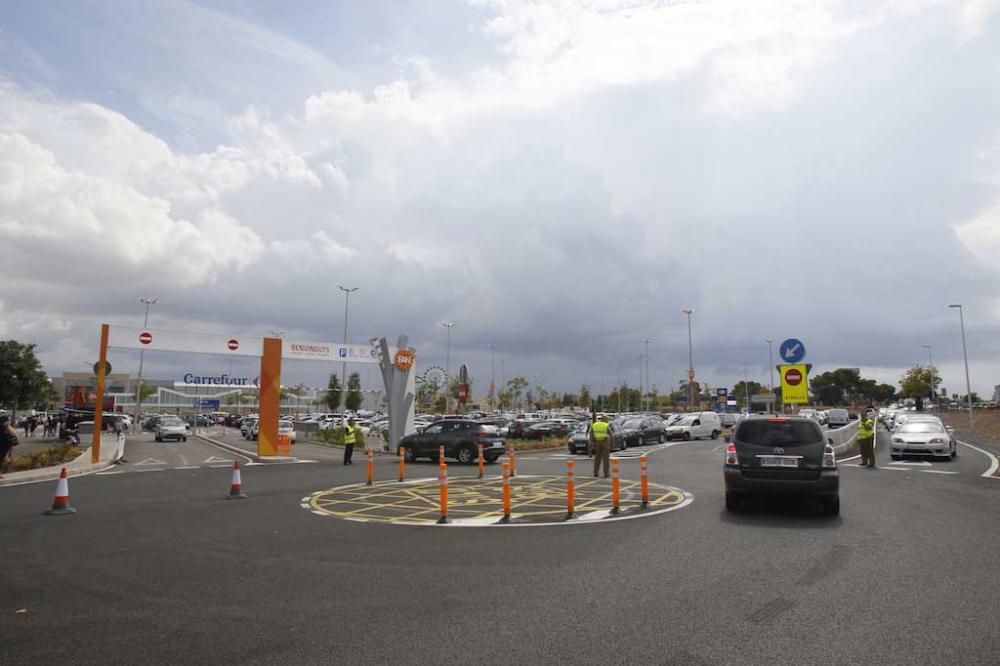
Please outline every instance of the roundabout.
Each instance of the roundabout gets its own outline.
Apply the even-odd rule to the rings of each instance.
[[[450,479],[448,486],[448,514],[450,522],[441,526],[545,526],[590,524],[649,517],[686,507],[693,501],[693,496],[682,489],[649,482],[649,499],[647,507],[642,507],[639,481],[621,481],[619,512],[613,512],[611,479],[586,478],[575,483],[575,517],[567,519],[566,480],[564,476],[519,475],[510,481],[511,521],[503,523],[502,487],[500,477]],[[317,515],[361,522],[376,522],[403,525],[437,525],[440,517],[439,486],[436,477],[403,481],[381,481],[370,486],[363,483],[336,487],[316,492],[302,499],[301,506]]]

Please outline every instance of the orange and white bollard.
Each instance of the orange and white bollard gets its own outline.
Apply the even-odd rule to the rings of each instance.
[[[510,486],[509,463],[502,463],[502,501],[503,517],[500,522],[503,523],[509,523],[511,519],[511,495]]]
[[[484,467],[485,463],[484,458],[484,448],[483,444],[477,444],[478,454],[478,478],[481,479],[484,477]]]
[[[398,481],[403,483],[405,476],[405,447],[399,447],[399,468]]]
[[[567,512],[566,519],[572,519],[575,515],[575,461],[571,460],[567,460],[566,483],[567,505]]]
[[[509,467],[510,477],[512,478],[516,476],[516,465],[515,448],[513,444],[509,444],[508,447]]]
[[[439,465],[444,464],[445,464],[445,452],[444,454],[445,449],[444,445],[439,445]]]
[[[373,482],[374,471],[373,464],[373,456],[374,452],[372,448],[366,448],[367,456],[367,478],[366,485],[372,486]]]
[[[62,468],[57,482],[57,486],[51,509],[44,512],[45,515],[64,515],[76,513],[76,510],[70,506],[69,502],[68,479],[66,468]]]
[[[612,458],[611,463],[612,489],[612,495],[613,507],[611,513],[616,515],[620,510],[620,489],[619,466],[619,462],[617,458]]]
[[[437,524],[446,524],[450,522],[448,516],[448,492],[447,483],[448,479],[447,470],[447,464],[442,461],[439,465],[439,476],[438,476],[440,488],[440,517]]]
[[[643,453],[640,457],[640,474],[641,496],[641,508],[645,510],[648,506],[648,500],[649,496],[648,491],[648,474],[647,455]]]
[[[248,496],[242,492],[242,488],[240,466],[238,461],[234,461],[234,466],[232,475],[231,486],[229,494],[224,497],[227,499],[244,499]]]

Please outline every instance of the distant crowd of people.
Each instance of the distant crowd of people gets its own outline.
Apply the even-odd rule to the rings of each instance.
[[[48,415],[31,415],[23,418],[17,426],[23,429],[25,439],[35,438],[40,428],[41,430],[40,436],[47,439],[57,437],[61,432],[62,427],[64,423],[62,416],[57,414],[52,414]]]

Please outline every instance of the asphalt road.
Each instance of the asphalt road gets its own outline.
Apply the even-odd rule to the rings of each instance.
[[[696,499],[685,509],[654,517],[607,524],[520,528],[439,528],[356,523],[314,515],[300,507],[301,498],[316,490],[363,480],[365,465],[346,467],[330,462],[246,466],[242,476],[248,500],[224,501],[231,470],[199,462],[195,468],[83,477],[70,481],[75,516],[42,517],[51,500],[52,483],[0,488],[0,660],[4,663],[375,663],[942,664],[996,664],[1000,645],[996,555],[1000,546],[1000,480],[982,478],[988,457],[962,446],[959,460],[925,465],[893,465],[880,445],[877,471],[843,465],[841,517],[823,517],[808,504],[762,505],[734,515],[723,510],[720,442],[699,441],[661,448],[650,455],[651,480],[685,489]],[[550,452],[519,457],[521,473],[559,474],[564,468],[564,454]],[[148,456],[226,457],[220,450],[189,440],[185,446],[166,445]],[[386,456],[376,462],[377,477],[392,476],[395,460]],[[414,463],[410,475],[434,476],[435,464]],[[624,477],[638,474],[638,461],[631,457],[622,463]],[[129,445],[133,465],[147,449]],[[452,465],[449,474],[473,474],[475,469]]]

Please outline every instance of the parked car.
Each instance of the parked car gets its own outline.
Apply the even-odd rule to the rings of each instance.
[[[681,439],[686,440],[705,438],[717,439],[722,430],[722,424],[718,413],[709,411],[689,413],[665,428],[665,437],[669,440]]]
[[[292,444],[296,443],[296,433],[293,422],[288,420],[283,420],[278,422],[278,435],[288,435]]]
[[[652,443],[661,443],[665,441],[664,423],[662,419],[656,416],[636,416],[624,419],[618,427],[618,432],[622,433],[626,439],[626,446],[637,446]],[[618,437],[617,431],[614,437]],[[612,427],[613,433],[616,428]]]
[[[253,433],[257,423],[258,418],[248,417],[242,420],[240,427],[241,435],[247,440],[253,439]]]
[[[508,425],[508,437],[513,438],[523,438],[527,437],[526,433],[529,428],[534,425],[541,422],[539,419],[516,419]]]
[[[546,437],[561,437],[568,436],[576,425],[575,423],[568,423],[560,421],[542,421],[533,425],[524,431],[523,437],[530,439],[543,439]]]
[[[891,435],[890,454],[893,460],[899,460],[908,455],[932,455],[949,460],[957,456],[957,444],[953,433],[938,420],[922,419],[914,419],[910,418]]]
[[[571,454],[588,453],[590,444],[589,437],[589,424],[585,422],[578,424],[575,429],[571,431],[568,437],[568,449]]]
[[[806,496],[820,499],[827,514],[839,515],[839,471],[831,440],[826,439],[822,428],[812,419],[800,417],[751,417],[740,422],[725,453],[724,474],[727,511],[738,511],[741,500],[753,496]]]
[[[168,439],[174,439],[182,441],[186,441],[189,432],[188,425],[178,417],[174,416],[165,416],[159,418],[154,431],[155,437],[155,441],[162,442]]]
[[[153,415],[146,418],[142,425],[143,430],[154,432],[160,420],[164,416],[158,415]]]
[[[436,422],[426,427],[423,432],[404,436],[399,443],[399,447],[405,447],[405,458],[411,462],[422,456],[436,462],[439,456],[439,446],[445,446],[445,456],[466,464],[474,463],[478,456],[478,445],[482,444],[484,448],[484,460],[489,463],[495,462],[505,451],[505,442],[499,435],[495,427],[479,423],[469,419],[449,419]]]

